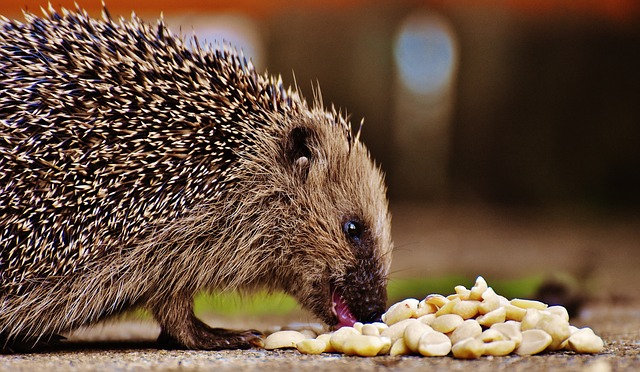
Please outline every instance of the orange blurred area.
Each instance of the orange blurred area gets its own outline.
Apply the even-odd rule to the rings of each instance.
[[[188,11],[229,11],[240,12],[256,17],[268,17],[283,11],[337,11],[383,5],[379,2],[370,0],[304,0],[292,2],[285,0],[218,0],[212,1],[202,0],[162,1],[140,0],[134,3],[126,0],[109,0],[105,3],[113,14],[125,15],[134,10],[140,14],[153,14],[161,10],[165,12]],[[455,7],[475,8],[480,7],[521,11],[530,15],[543,17],[556,13],[571,13],[611,19],[619,21],[631,21],[640,17],[640,2],[633,0],[608,0],[604,1],[590,0],[463,0],[401,0],[390,2],[395,6],[433,6],[446,8]],[[0,14],[7,16],[18,16],[25,9],[38,13],[41,6],[47,8],[48,0],[10,0],[0,3]],[[99,12],[102,7],[99,0],[87,1],[59,0],[51,2],[54,7],[75,8],[76,2],[92,14]]]

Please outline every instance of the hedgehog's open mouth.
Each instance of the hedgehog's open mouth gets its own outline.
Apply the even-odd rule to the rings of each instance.
[[[332,303],[331,310],[334,315],[338,318],[338,323],[334,327],[337,329],[346,326],[352,327],[357,320],[350,311],[349,307],[340,293],[333,289],[332,294]]]

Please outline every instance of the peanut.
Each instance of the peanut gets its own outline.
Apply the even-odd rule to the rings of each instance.
[[[472,319],[466,320],[453,331],[449,336],[450,340],[453,345],[467,338],[473,338],[477,337],[482,334],[482,328],[476,320]]]
[[[392,356],[401,355],[410,355],[412,354],[411,350],[407,347],[403,339],[401,338],[397,340],[396,340],[391,347],[389,354]]]
[[[495,329],[491,328],[487,329],[481,333],[478,337],[480,340],[486,343],[508,339],[509,338],[502,333]],[[497,323],[496,325],[501,324],[505,324],[503,323]]]
[[[526,309],[528,309],[532,308],[538,310],[544,310],[549,306],[539,301],[522,299],[516,299],[518,298],[510,300],[510,304],[514,306]]]
[[[586,327],[576,331],[569,337],[568,342],[570,349],[578,353],[596,353],[601,351],[604,347],[604,343],[602,339],[594,333],[591,328]]]
[[[489,327],[496,323],[501,323],[505,322],[506,318],[506,310],[503,306],[496,309],[478,317],[477,320],[482,326]]]
[[[407,319],[394,324],[381,332],[381,336],[390,338],[392,343],[395,343],[395,341],[403,337],[403,335],[407,326],[414,323],[421,323],[416,319]]]
[[[480,302],[476,300],[464,300],[457,303],[453,306],[452,313],[460,315],[463,319],[467,319],[475,317],[478,313]]]
[[[504,323],[497,323],[492,325],[490,329],[498,331],[504,335],[507,338],[515,342],[515,347],[518,347],[522,341],[522,336],[520,327],[520,323],[513,321],[508,321]]]
[[[471,289],[470,291],[469,298],[471,300],[481,300],[483,297],[484,292],[488,290],[488,285],[486,281],[482,276],[478,276],[474,285]]]
[[[451,350],[452,345],[448,337],[442,333],[436,332],[427,332],[420,338],[418,350],[421,355],[426,356],[444,356],[448,354]]]
[[[551,306],[546,309],[548,311],[552,314],[559,316],[562,319],[567,322],[569,322],[569,316],[568,312],[566,308],[562,306],[557,305],[555,306]]]
[[[383,342],[383,346],[380,350],[378,354],[379,355],[389,354],[392,344],[390,339],[386,337],[380,337],[380,338]]]
[[[288,330],[286,331],[281,331],[275,332],[268,336],[264,341],[264,348],[268,350],[283,348],[296,348],[296,344],[301,341],[307,339],[305,335],[297,331],[292,331]]]
[[[384,348],[387,341],[390,343],[389,339],[380,337],[357,334],[351,334],[344,341],[343,348],[343,352],[345,355],[372,356],[376,356]]]
[[[568,322],[557,315],[549,314],[542,314],[541,318],[538,322],[535,327],[548,333],[552,338],[552,343],[546,348],[550,351],[560,350],[564,341],[568,339],[571,334]]]
[[[430,325],[435,319],[437,314],[433,313],[431,314],[424,315],[418,318],[418,322],[419,321],[425,324]]]
[[[411,318],[418,307],[419,301],[413,298],[409,298],[402,301],[393,305],[382,315],[382,319],[386,324],[390,326],[400,321]]]
[[[327,341],[322,339],[317,338],[315,339],[307,339],[297,342],[296,345],[297,350],[304,354],[320,354],[326,351],[327,347]]]
[[[461,300],[468,300],[470,295],[471,291],[464,286],[460,285],[454,287],[454,289],[458,298]]]
[[[519,307],[514,306],[510,304],[508,304],[504,307],[506,310],[506,319],[509,320],[514,320],[520,322],[521,322],[526,314],[527,310]]]
[[[429,326],[419,321],[414,323],[410,323],[405,329],[403,336],[404,341],[407,347],[413,352],[418,352],[418,348],[420,340],[423,334],[429,332],[434,332],[434,330]]]
[[[511,340],[500,340],[498,341],[494,341],[484,344],[484,354],[494,356],[502,356],[507,355],[514,351],[516,347],[515,341]]]
[[[454,357],[464,359],[474,359],[479,358],[483,354],[485,350],[485,346],[483,342],[477,339],[473,338],[467,338],[455,344],[454,344],[451,350],[454,356]]]
[[[334,350],[341,353],[344,353],[344,345],[347,339],[351,336],[356,335],[361,335],[355,328],[351,327],[342,327],[333,333],[330,338],[330,343]]]
[[[444,314],[446,315],[438,316],[431,324],[431,328],[436,331],[443,333],[448,333],[453,331],[465,321],[460,315],[454,314]]]
[[[449,301],[446,297],[439,294],[430,294],[423,300],[427,303],[430,304],[435,305],[438,309],[445,305]]]
[[[519,347],[515,349],[515,353],[519,355],[531,355],[539,353],[543,351],[550,345],[552,341],[552,337],[544,331],[536,329],[526,330],[522,332],[522,341]]]
[[[561,349],[566,350],[572,350],[569,345],[568,342],[570,337],[563,341],[562,344],[560,346]],[[569,330],[571,335],[573,335],[578,329],[577,327],[570,325],[569,326]]]
[[[521,322],[521,330],[524,331],[534,329],[542,317],[542,315],[539,310],[532,308],[528,308]]]
[[[330,339],[332,335],[331,333],[326,333],[328,334],[322,334],[320,335],[315,339],[325,342],[326,346],[323,352],[332,353],[337,351],[333,348],[333,347],[330,342]]]
[[[451,300],[450,300],[441,307],[440,307],[436,313],[437,318],[438,317],[442,315],[448,314],[452,314],[454,306],[461,301],[459,298],[455,298]]]
[[[379,328],[372,324],[366,324],[361,328],[361,332],[363,335],[380,336],[380,333]]]
[[[482,294],[482,301],[479,306],[479,313],[483,315],[500,307],[500,300],[498,296],[490,286]]]
[[[418,318],[425,315],[434,313],[438,310],[437,306],[431,303],[429,303],[424,300],[423,300],[421,301],[420,301],[417,308],[414,312],[414,318]]]
[[[369,323],[374,326],[375,326],[378,330],[380,334],[383,330],[388,328],[389,326],[382,322],[376,322],[372,323]]]

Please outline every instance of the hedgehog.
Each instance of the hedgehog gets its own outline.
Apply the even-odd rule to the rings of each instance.
[[[39,346],[79,327],[91,325],[134,308],[146,308],[160,326],[160,347],[210,350],[252,347],[261,343],[260,331],[213,328],[193,315],[193,296],[202,291],[237,291],[249,295],[253,290],[284,291],[327,325],[334,327],[378,320],[386,307],[386,286],[393,247],[384,175],[341,110],[325,108],[317,88],[310,104],[303,98],[297,86],[285,88],[280,77],[257,72],[251,62],[231,46],[203,45],[197,39],[172,34],[161,18],[154,26],[136,17],[113,19],[104,7],[101,18],[93,18],[82,8],[58,11],[50,7],[40,16],[25,12],[25,21],[0,19],[0,343],[6,352]]]

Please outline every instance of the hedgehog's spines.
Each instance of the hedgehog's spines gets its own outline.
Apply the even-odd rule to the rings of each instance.
[[[104,0],[102,0],[102,7],[101,12],[102,18],[106,23],[111,24],[112,22],[112,18],[107,8]]]
[[[363,117],[360,122],[357,132],[355,136],[355,142],[359,142],[360,140],[360,136],[364,123],[364,117]]]
[[[302,99],[294,74],[294,86],[284,87],[282,77],[258,73],[249,59],[226,43],[214,49],[210,43],[201,44],[195,34],[192,39],[193,50],[188,50],[183,39],[173,36],[161,18],[155,27],[142,21],[132,11],[131,20],[114,21],[103,2],[102,21],[90,19],[86,11],[55,10],[49,3],[48,14],[42,19],[25,10],[26,24],[0,19],[0,45],[9,45],[0,52],[0,86],[10,88],[0,98],[3,125],[0,143],[0,206],[20,213],[0,213],[0,294],[10,294],[0,302],[0,334],[13,337],[22,332],[39,335],[105,317],[142,295],[100,276],[92,281],[72,284],[74,292],[94,295],[102,307],[81,310],[74,298],[52,299],[49,304],[37,302],[50,293],[71,293],[65,281],[45,288],[48,279],[74,277],[79,272],[108,273],[100,264],[127,251],[140,241],[157,236],[176,240],[176,235],[164,236],[166,226],[218,198],[235,184],[239,156],[255,152],[256,136],[273,136],[288,125],[291,117],[303,122],[312,121],[338,127],[351,150],[353,139],[347,117],[334,107],[325,111],[319,84],[312,88],[315,97],[311,104]],[[64,324],[39,322],[37,318],[43,310],[69,315]],[[200,219],[184,220],[180,228],[186,230],[206,219],[199,215]],[[105,286],[114,286],[108,296],[97,298]],[[230,288],[240,279],[225,277]],[[188,243],[200,247],[193,235]],[[263,133],[266,125],[274,126],[268,134]],[[34,293],[33,297],[19,298],[26,293]],[[148,253],[155,247],[149,239]],[[198,227],[206,235],[206,227]]]
[[[64,18],[72,18],[70,17],[76,18],[71,12],[64,7],[61,7],[60,11],[61,11],[63,19]]]
[[[163,20],[161,19],[159,19],[157,23],[157,27],[156,36],[158,40],[165,41],[165,34],[166,28]]]

